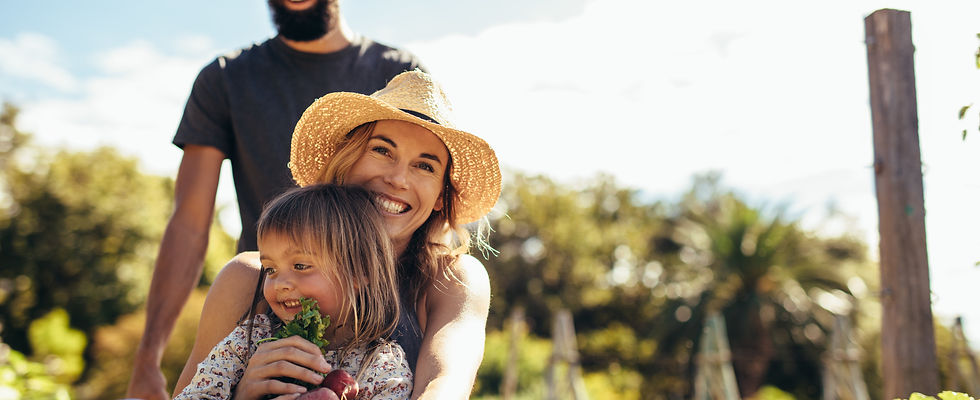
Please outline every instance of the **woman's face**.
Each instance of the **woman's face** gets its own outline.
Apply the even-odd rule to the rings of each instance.
[[[439,138],[426,128],[407,122],[395,120],[383,120],[377,122],[364,154],[354,163],[344,179],[345,183],[359,185],[377,194],[376,201],[383,216],[388,233],[398,254],[404,251],[413,233],[427,220],[431,213],[442,209],[441,191],[444,185],[444,178],[449,159],[448,150]]]

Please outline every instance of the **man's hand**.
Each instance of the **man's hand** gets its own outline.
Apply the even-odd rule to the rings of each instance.
[[[166,380],[157,364],[149,363],[136,363],[127,390],[126,397],[129,398],[151,400],[166,400],[171,398],[166,389]]]

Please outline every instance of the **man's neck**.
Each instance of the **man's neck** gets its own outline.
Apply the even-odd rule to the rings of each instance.
[[[349,46],[354,37],[354,33],[348,26],[345,21],[341,18],[336,25],[336,27],[323,36],[312,41],[296,41],[284,38],[280,36],[279,39],[283,41],[286,45],[300,52],[323,54],[335,52],[343,49]]]

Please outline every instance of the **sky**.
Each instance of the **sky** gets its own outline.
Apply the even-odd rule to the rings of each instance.
[[[419,0],[341,0],[346,21],[357,33],[413,51],[442,83],[455,104],[459,126],[485,138],[495,148],[504,169],[547,175],[558,181],[577,185],[603,173],[653,199],[674,200],[687,189],[694,174],[720,171],[724,184],[758,205],[785,205],[811,229],[830,235],[849,230],[865,237],[875,253],[878,238],[864,17],[888,7],[911,12],[930,273],[935,314],[946,322],[961,314],[972,345],[980,344],[980,311],[972,294],[980,284],[979,208],[980,138],[978,109],[959,121],[958,110],[980,99],[980,74],[973,57],[980,43],[980,3],[973,1],[883,1],[861,0],[816,2],[704,0],[700,1],[620,0]],[[147,2],[89,1],[16,2],[0,0],[0,100],[12,102],[22,109],[19,125],[43,145],[83,149],[109,144],[138,159],[146,172],[175,176],[181,151],[170,143],[195,75],[217,55],[274,35],[265,1],[232,0]],[[225,164],[218,195],[222,222],[233,232],[239,229],[230,170]],[[962,129],[973,130],[964,141]]]

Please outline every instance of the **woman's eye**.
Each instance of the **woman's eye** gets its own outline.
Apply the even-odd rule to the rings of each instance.
[[[416,167],[424,170],[428,172],[435,172],[435,167],[433,167],[430,163],[424,162],[419,162]]]
[[[313,268],[311,265],[298,263],[296,264],[294,264],[294,269],[301,271]]]
[[[386,147],[382,146],[376,146],[371,148],[371,151],[375,152],[382,155],[389,155],[391,150]]]

